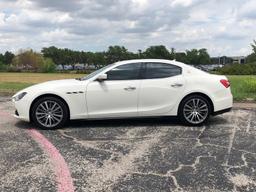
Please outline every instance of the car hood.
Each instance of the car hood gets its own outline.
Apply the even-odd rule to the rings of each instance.
[[[47,91],[53,91],[69,89],[75,88],[78,86],[83,85],[83,87],[85,87],[84,84],[85,85],[87,81],[81,81],[74,79],[65,79],[63,80],[57,80],[49,81],[41,83],[34,85],[33,85],[22,90],[15,94],[13,97],[21,93],[22,92],[30,92]]]

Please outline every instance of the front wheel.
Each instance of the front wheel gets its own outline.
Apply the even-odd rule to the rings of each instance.
[[[181,103],[179,110],[179,116],[184,123],[190,125],[200,125],[204,123],[208,120],[210,113],[211,110],[210,105],[207,99],[206,98],[199,95],[193,95],[184,99]]]
[[[55,129],[61,127],[65,124],[68,119],[68,110],[66,104],[61,100],[57,98],[53,97],[44,97],[42,98],[41,98],[37,101],[35,103],[32,107],[32,114],[31,112],[32,121],[39,127],[45,129]]]

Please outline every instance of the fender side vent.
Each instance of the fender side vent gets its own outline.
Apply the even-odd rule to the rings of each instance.
[[[76,92],[78,91],[76,91],[74,92],[66,92],[66,94],[83,94],[85,92],[81,91]]]

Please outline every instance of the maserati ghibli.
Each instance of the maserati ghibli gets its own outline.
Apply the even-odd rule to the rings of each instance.
[[[132,60],[116,62],[100,69],[82,78],[50,81],[34,85],[18,92],[12,98],[16,110],[14,116],[19,119],[34,123],[37,127],[47,129],[53,129],[63,127],[68,120],[83,119],[107,119],[143,117],[178,116],[181,121],[186,124],[195,126],[204,124],[210,116],[220,114],[231,110],[233,103],[233,99],[230,88],[230,84],[226,76],[210,74],[180,62],[167,60],[153,59],[143,59],[141,60]]]

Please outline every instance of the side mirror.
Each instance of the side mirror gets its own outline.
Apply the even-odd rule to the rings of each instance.
[[[97,81],[101,82],[105,80],[107,80],[107,74],[101,74],[97,77]]]

